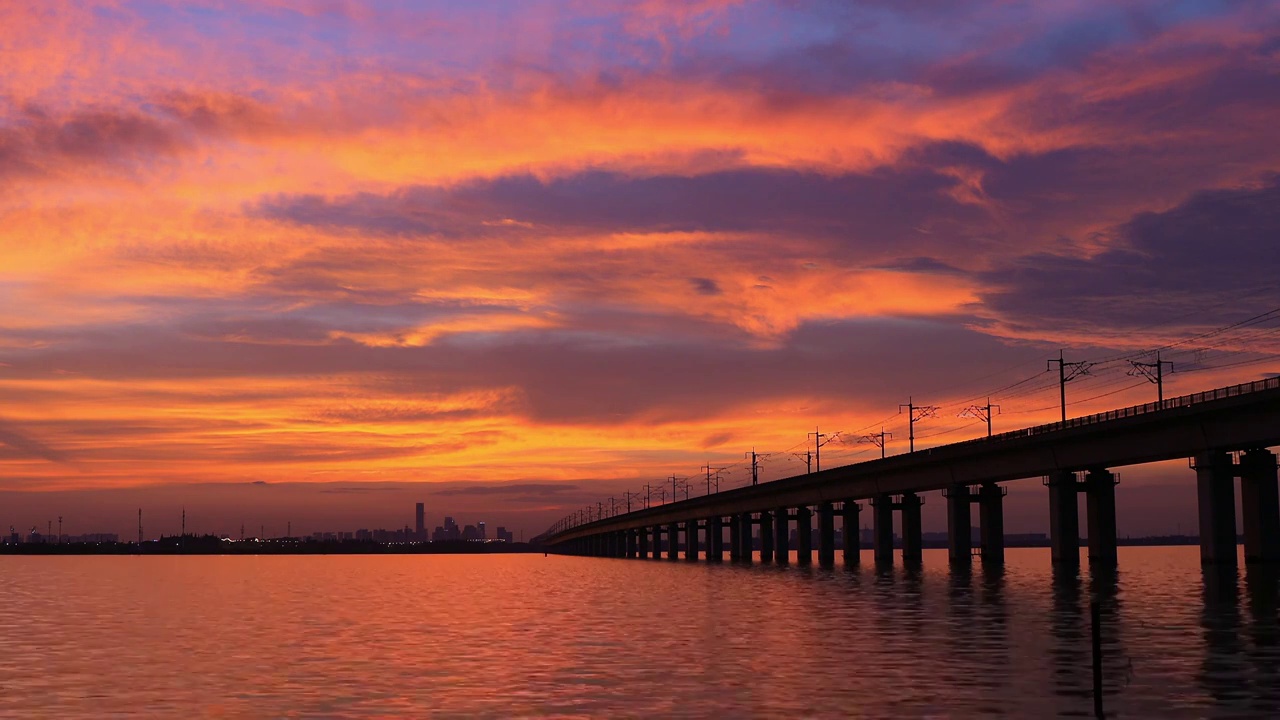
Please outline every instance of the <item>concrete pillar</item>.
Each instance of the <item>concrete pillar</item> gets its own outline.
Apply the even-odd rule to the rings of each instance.
[[[968,485],[956,485],[946,489],[947,509],[949,562],[954,565],[967,566],[971,565],[971,500]]]
[[[1075,567],[1079,564],[1079,539],[1077,485],[1075,474],[1070,471],[1056,471],[1050,475],[1048,480],[1050,519],[1050,538],[1052,562]]]
[[[1104,567],[1113,567],[1117,565],[1117,530],[1115,496],[1116,481],[1114,475],[1105,469],[1092,469],[1087,473],[1086,488],[1086,499],[1089,558],[1091,566]]]
[[[738,524],[741,537],[740,546],[740,561],[749,564],[753,561],[754,544],[753,539],[753,531],[754,521],[751,513],[745,513],[740,515]]]
[[[639,559],[647,559],[649,554],[649,529],[646,527],[637,528],[638,542],[638,555]]]
[[[979,515],[982,558],[984,566],[1003,563],[1004,559],[1003,488],[995,483],[989,482],[982,485],[979,494]]]
[[[698,546],[698,525],[697,521],[692,520],[685,523],[685,529],[686,547],[685,554],[686,560],[696,561],[699,555]]]
[[[1203,565],[1235,566],[1237,562],[1236,521],[1235,517],[1234,484],[1235,469],[1231,457],[1224,451],[1211,451],[1197,455],[1194,459],[1197,481],[1201,559]]]
[[[759,533],[761,545],[761,562],[766,564],[773,562],[774,544],[773,514],[767,511],[760,513]]]
[[[844,563],[846,567],[853,567],[860,564],[860,547],[861,543],[860,528],[860,514],[861,506],[854,501],[846,500],[843,504],[843,521],[842,534]]]
[[[785,508],[779,508],[775,516],[775,562],[779,565],[787,565],[789,561],[789,529],[790,523],[789,510]]]
[[[1240,468],[1245,559],[1247,563],[1280,563],[1280,488],[1277,483],[1276,455],[1264,449],[1253,449],[1245,452],[1241,457]]]
[[[707,520],[707,557],[708,561],[718,563],[723,561],[723,531],[722,518],[719,516],[715,516]]]
[[[669,540],[668,551],[668,560],[678,560],[678,549],[679,527],[675,521],[668,524],[668,536]]]
[[[891,496],[884,494],[876,496],[872,501],[873,517],[873,552],[876,566],[891,566],[893,562],[893,504]]]
[[[661,559],[663,546],[663,529],[661,525],[654,525],[653,530],[652,559]]]
[[[797,545],[797,564],[803,566],[809,566],[812,562],[812,513],[808,506],[797,508],[796,513]]]
[[[819,565],[824,568],[834,568],[835,545],[834,508],[830,502],[825,502],[819,505],[818,513],[819,517],[819,546],[818,553]]]
[[[637,544],[636,539],[636,530],[629,530],[624,531],[625,535],[624,557],[630,559],[635,557]]]
[[[738,562],[741,556],[740,545],[739,518],[736,514],[729,517],[729,536],[730,546],[729,553],[731,562]]]
[[[901,500],[902,522],[902,543],[904,564],[908,567],[919,567],[922,563],[922,552],[923,546],[921,512],[922,499],[916,493],[904,493]]]

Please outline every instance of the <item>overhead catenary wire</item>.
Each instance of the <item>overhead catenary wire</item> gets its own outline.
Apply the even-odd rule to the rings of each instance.
[[[1134,383],[1125,372],[1130,361],[1159,355],[1164,359],[1182,364],[1175,374],[1204,372],[1280,362],[1280,348],[1261,350],[1249,347],[1280,333],[1280,307],[1224,325],[1171,341],[1154,348],[1125,352],[1097,359],[1080,361],[1089,364],[1092,374],[1077,376],[1083,387],[1093,392],[1089,396],[1062,403],[1062,407],[1077,406],[1129,391],[1149,384],[1145,378]],[[942,401],[937,407],[942,410],[963,406],[976,400],[1025,401],[1060,387],[1051,370],[1047,370],[1010,382],[962,401]],[[1037,357],[953,386],[956,390],[1039,361]],[[838,431],[831,434],[854,437],[879,426],[885,426],[898,417],[896,413],[856,429]],[[956,433],[974,426],[975,422],[933,429],[917,437],[922,440]],[[798,461],[787,454],[809,443],[808,437],[784,450],[767,453],[781,458],[773,466],[785,466]],[[845,459],[859,456],[871,451],[867,448],[854,451],[829,451],[828,459]],[[1048,405],[1043,407],[1008,410],[1002,414],[1021,415],[1051,411],[1060,405]],[[732,469],[744,464],[740,459],[720,468],[721,477],[729,476]],[[1222,360],[1250,353],[1256,356],[1228,362]],[[1166,321],[1165,324],[1197,314],[1192,312]],[[1255,289],[1258,293],[1273,289],[1269,287]],[[585,514],[580,511],[574,514],[580,519]]]

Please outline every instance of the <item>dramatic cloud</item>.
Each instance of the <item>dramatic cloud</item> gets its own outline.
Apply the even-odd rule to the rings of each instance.
[[[1272,2],[788,2],[781,0],[610,0],[381,4],[308,0],[104,1],[0,4],[0,436],[0,491],[23,499],[0,506],[35,513],[44,495],[113,498],[111,508],[199,495],[229,522],[236,503],[253,503],[263,523],[302,503],[308,523],[336,522],[340,510],[414,499],[477,510],[502,503],[532,533],[563,509],[707,464],[734,465],[751,446],[770,455],[767,478],[801,469],[791,450],[817,425],[840,437],[823,451],[824,465],[869,457],[863,434],[883,427],[905,444],[898,404],[910,398],[942,408],[917,434],[921,446],[974,436],[985,429],[958,414],[991,394],[1007,427],[1053,419],[1058,397],[1043,360],[1063,346],[1072,357],[1113,359],[1070,387],[1072,413],[1148,400],[1151,388],[1125,373],[1127,353],[1160,347],[1175,364],[1172,392],[1246,380],[1277,369],[1276,273],[1280,199],[1280,12]],[[1210,330],[1258,316],[1226,334]]]

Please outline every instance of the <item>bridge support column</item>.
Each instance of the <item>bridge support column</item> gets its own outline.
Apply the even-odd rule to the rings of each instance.
[[[638,559],[647,559],[649,552],[649,529],[646,527],[637,528]]]
[[[696,561],[699,555],[698,546],[698,525],[697,521],[691,520],[685,523],[685,535],[686,541],[685,556],[686,560],[692,561]]]
[[[809,507],[805,506],[797,508],[796,513],[797,548],[797,563],[801,566],[809,566],[812,562],[812,513]]]
[[[678,560],[678,551],[679,527],[677,523],[671,522],[668,526],[668,536],[669,540],[668,549],[668,560]]]
[[[623,530],[624,538],[624,545],[623,547],[624,557],[628,559],[634,558],[636,549],[635,530]]]
[[[860,553],[861,541],[859,520],[861,505],[851,500],[847,500],[843,502],[842,516],[842,541],[844,566],[853,567],[860,564]]]
[[[1117,551],[1117,530],[1115,496],[1115,486],[1117,482],[1114,475],[1105,469],[1093,469],[1088,472],[1086,482],[1086,504],[1087,512],[1089,559],[1091,566],[1106,567],[1114,567],[1118,564]]]
[[[818,510],[819,520],[819,543],[818,556],[820,568],[834,568],[835,545],[834,508],[830,502],[821,503]]]
[[[653,540],[651,550],[651,559],[661,559],[663,543],[663,529],[661,525],[656,525],[652,527]]]
[[[719,516],[715,516],[707,520],[707,560],[710,562],[718,563],[723,561],[723,531],[722,518]]]
[[[971,548],[972,544],[971,533],[971,499],[968,485],[957,485],[946,489],[944,493],[947,500],[948,542],[949,560],[952,565],[966,567],[971,565],[972,559]]]
[[[893,565],[893,504],[891,496],[883,494],[877,496],[872,500],[873,518],[873,552],[876,565],[886,567]]]
[[[1051,557],[1053,563],[1071,566],[1079,566],[1079,532],[1077,486],[1075,475],[1072,471],[1056,471],[1049,475],[1047,484],[1049,491]]]
[[[760,512],[760,528],[759,532],[761,548],[761,564],[767,564],[773,562],[774,544],[773,513],[767,512]]]
[[[625,533],[621,531],[617,531],[612,534],[613,541],[612,548],[612,557],[617,558],[623,558],[625,554]]]
[[[775,562],[779,565],[788,565],[790,551],[789,546],[789,527],[790,523],[789,510],[785,508],[779,508],[775,517]]]
[[[1004,489],[996,483],[989,482],[982,485],[979,494],[979,516],[982,559],[984,566],[1004,563],[1004,539],[1003,506]]]
[[[922,551],[923,547],[921,513],[921,506],[923,502],[920,496],[915,493],[904,493],[901,500],[902,520],[902,541],[904,565],[908,567],[919,567],[922,563]]]
[[[1276,455],[1264,449],[1253,449],[1245,452],[1241,457],[1240,468],[1244,540],[1244,551],[1246,563],[1280,563],[1280,488],[1277,483]]]
[[[741,541],[739,515],[731,515],[729,518],[729,532],[730,548],[729,553],[731,562],[738,562],[741,558]]]
[[[743,513],[739,518],[739,528],[741,536],[740,545],[740,560],[745,563],[749,564],[753,562],[754,546],[753,534],[754,520],[750,513]]]
[[[1235,517],[1234,482],[1235,469],[1231,457],[1224,451],[1210,451],[1196,456],[1193,461],[1197,477],[1201,563],[1207,565],[1235,566],[1237,562],[1236,521]]]

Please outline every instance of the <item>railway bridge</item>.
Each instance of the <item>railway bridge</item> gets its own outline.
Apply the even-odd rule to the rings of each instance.
[[[727,548],[731,561],[751,562],[757,541],[762,562],[790,563],[791,527],[796,529],[795,559],[800,565],[813,563],[813,526],[817,521],[817,563],[828,568],[836,562],[836,521],[840,521],[842,563],[856,566],[860,555],[860,512],[871,512],[875,563],[892,564],[894,553],[893,513],[900,513],[902,560],[909,566],[922,562],[921,493],[942,490],[947,502],[949,559],[955,564],[969,564],[972,557],[971,504],[979,507],[979,554],[984,563],[1001,563],[1004,556],[1003,483],[1039,478],[1047,485],[1052,557],[1056,564],[1079,564],[1080,546],[1078,503],[1085,496],[1089,562],[1103,566],[1116,564],[1115,468],[1187,457],[1198,490],[1200,553],[1205,565],[1231,565],[1237,562],[1236,486],[1239,482],[1246,563],[1280,563],[1280,507],[1276,456],[1268,448],[1280,445],[1280,378],[1271,378],[913,452],[791,477],[582,522],[561,521],[536,540],[549,552],[608,557],[677,559],[683,547],[686,559],[722,562]]]

